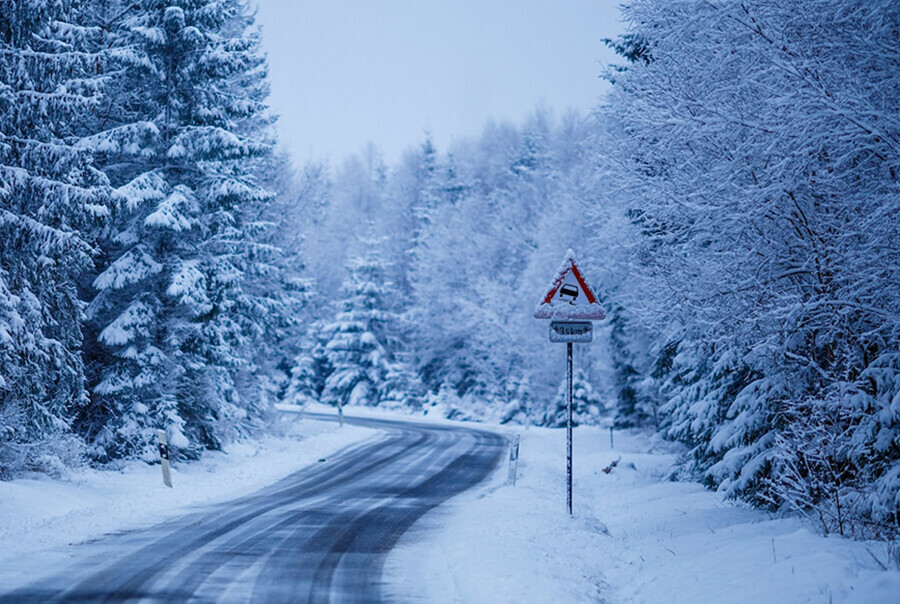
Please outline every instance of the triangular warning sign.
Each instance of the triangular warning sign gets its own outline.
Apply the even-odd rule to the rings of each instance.
[[[577,264],[574,252],[569,249],[549,289],[534,311],[534,317],[544,319],[583,319],[600,320],[605,318],[605,314],[594,293],[583,277],[582,273]]]

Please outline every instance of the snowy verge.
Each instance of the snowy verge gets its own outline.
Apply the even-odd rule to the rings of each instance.
[[[506,486],[506,462],[483,487],[457,497],[429,514],[404,537],[385,563],[388,595],[401,601],[456,602],[495,602],[784,603],[813,602],[893,603],[900,592],[900,571],[880,568],[888,563],[885,544],[855,542],[835,537],[821,537],[795,519],[775,519],[764,513],[726,500],[698,484],[666,481],[675,460],[672,446],[639,434],[615,433],[615,448],[610,450],[609,433],[597,428],[577,428],[575,436],[574,475],[574,517],[568,518],[565,507],[565,430],[522,429],[518,485]]]
[[[86,469],[74,472],[64,481],[41,477],[0,483],[0,565],[0,586],[8,590],[56,569],[52,563],[65,561],[58,556],[70,545],[98,538],[105,534],[148,526],[188,511],[194,506],[225,501],[254,492],[340,449],[376,434],[376,430],[347,425],[340,429],[336,423],[288,416],[284,436],[231,444],[222,452],[209,452],[196,462],[175,464],[172,470],[173,490],[163,486],[160,466],[137,462],[129,463],[120,471]]]

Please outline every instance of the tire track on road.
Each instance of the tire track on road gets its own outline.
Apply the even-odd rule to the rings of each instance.
[[[139,600],[212,602],[241,592],[240,601],[279,602],[381,602],[380,580],[384,558],[406,530],[429,511],[453,496],[483,481],[496,466],[506,445],[504,437],[486,430],[387,420],[346,418],[348,422],[382,430],[386,435],[341,450],[326,463],[308,467],[254,494],[144,530],[117,535],[76,547],[77,561],[64,572],[36,584],[0,596],[0,602],[126,602]]]

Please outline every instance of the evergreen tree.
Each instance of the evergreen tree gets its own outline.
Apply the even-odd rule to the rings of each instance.
[[[390,407],[400,407],[410,410],[418,410],[422,408],[425,391],[424,386],[418,376],[414,371],[409,363],[403,360],[395,352],[392,362],[389,363],[388,368],[384,381],[379,389],[379,404]]]
[[[658,427],[659,419],[655,397],[646,391],[644,383],[648,378],[646,365],[648,345],[639,336],[642,332],[631,315],[620,304],[612,303],[608,305],[607,322],[609,326],[609,353],[616,397],[614,420],[617,427],[630,427],[650,425]]]
[[[288,156],[280,152],[264,158],[254,175],[272,191],[273,195],[243,209],[245,229],[246,251],[240,264],[244,275],[242,306],[239,311],[244,332],[248,335],[243,356],[249,361],[241,367],[237,381],[238,390],[245,401],[261,401],[256,415],[266,414],[267,401],[281,398],[290,387],[297,387],[291,366],[305,337],[304,321],[306,305],[313,293],[313,281],[305,276],[306,267],[301,247],[301,229],[309,219],[309,211],[303,211],[301,195],[297,194]]]
[[[329,337],[324,349],[331,372],[325,380],[321,402],[333,405],[375,405],[388,398],[396,401],[401,395],[398,389],[408,376],[397,367],[398,363],[388,346],[389,336],[396,331],[396,315],[393,311],[391,284],[384,277],[386,269],[375,238],[365,240],[367,250],[365,254],[351,259],[347,267],[347,276],[342,287],[341,309],[332,322],[322,329]]]
[[[77,146],[79,116],[93,112],[101,91],[101,77],[96,73],[103,57],[91,51],[93,31],[75,23],[77,3],[69,1],[0,0],[0,479],[23,469],[54,469],[66,450],[79,450],[69,437],[72,413],[87,404],[81,353],[83,306],[78,297],[78,276],[90,267],[92,249],[89,241],[100,219],[108,214],[106,179],[93,167],[90,152]]]
[[[518,378],[512,377],[506,382],[506,404],[500,417],[500,424],[515,423],[525,425],[535,423],[534,412],[535,401],[533,396],[531,380],[526,376]]]
[[[296,405],[303,406],[310,402],[318,401],[317,376],[318,378],[316,362],[313,356],[304,350],[296,358],[290,374],[290,379],[284,399],[285,402]]]
[[[600,396],[596,394],[583,369],[577,369],[573,377],[573,426],[584,425],[596,425],[607,414],[605,406]],[[545,413],[540,425],[554,428],[565,427],[567,423],[568,406],[567,401],[567,381],[565,378],[560,385],[555,398]]]
[[[332,371],[326,352],[326,348],[328,341],[326,337],[325,326],[322,322],[318,321],[311,325],[299,345],[289,371],[290,377],[284,398],[285,402],[302,406],[310,402],[318,401],[324,388],[325,379]]]
[[[245,290],[247,272],[259,250],[247,215],[270,198],[253,177],[259,159],[271,151],[267,136],[265,64],[246,4],[243,0],[146,0],[112,6],[109,33],[115,69],[103,120],[108,127],[86,143],[96,152],[115,189],[113,220],[102,242],[103,266],[93,283],[96,293],[87,313],[98,340],[92,360],[92,404],[80,418],[81,427],[93,444],[97,459],[137,454],[153,457],[153,435],[157,428],[166,428],[176,453],[193,456],[203,448],[215,448],[260,415],[259,401],[242,401],[236,388],[235,373],[248,362],[248,311],[267,307]]]

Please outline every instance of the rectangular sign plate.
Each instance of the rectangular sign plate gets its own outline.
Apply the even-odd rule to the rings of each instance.
[[[593,336],[592,321],[550,321],[550,329],[549,338],[551,342],[572,342],[587,343],[592,342]]]

